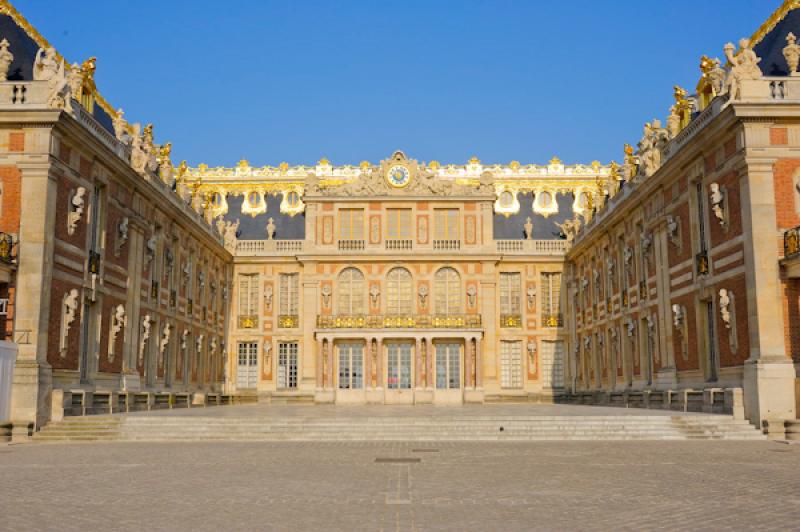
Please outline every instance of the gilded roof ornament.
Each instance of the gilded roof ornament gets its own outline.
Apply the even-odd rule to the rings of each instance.
[[[329,166],[331,165],[329,160],[327,158],[324,157],[318,161],[318,166]]]
[[[289,169],[289,165],[288,163],[284,161],[285,162],[281,162],[279,166],[279,169],[281,173],[287,173],[285,172]]]
[[[549,162],[550,165],[558,165],[562,164],[562,161],[556,156],[554,156]]]
[[[368,169],[370,166],[370,162],[365,160],[364,160],[360,162],[359,167],[362,169]]]
[[[432,160],[428,165],[429,168],[433,170],[438,170],[441,166],[442,165],[438,162],[440,161]]]
[[[468,163],[474,165],[480,164],[480,160],[475,156],[473,156],[473,157],[469,159]]]
[[[250,167],[249,162],[248,160],[244,159],[243,159],[238,162],[237,167],[241,169],[245,169]]]
[[[513,160],[515,161],[511,161],[511,162],[509,165],[510,168],[515,171],[518,171],[520,167],[521,166],[519,161]]]

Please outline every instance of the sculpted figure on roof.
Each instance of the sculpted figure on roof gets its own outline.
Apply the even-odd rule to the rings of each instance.
[[[758,64],[761,60],[750,47],[750,41],[742,38],[739,42],[739,50],[735,54],[735,46],[731,43],[727,43],[724,48],[725,54],[731,66],[726,82],[726,89],[729,91],[731,100],[738,100],[741,96],[742,81],[759,79],[763,76]]]
[[[639,145],[640,173],[646,177],[652,175],[661,165],[661,152],[668,140],[668,135],[666,130],[662,128],[660,120],[655,119],[650,123],[646,123],[644,127],[644,133]]]
[[[13,54],[9,50],[9,44],[8,40],[4,38],[0,43],[0,81],[6,81],[9,68],[14,58]]]

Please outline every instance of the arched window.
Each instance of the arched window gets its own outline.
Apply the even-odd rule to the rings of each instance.
[[[461,288],[460,277],[458,273],[454,268],[446,267],[438,270],[435,275],[435,313],[439,315],[457,314],[461,312]]]
[[[351,267],[343,270],[339,275],[337,283],[338,291],[338,313],[344,315],[359,315],[365,313],[365,292],[364,275],[360,270]]]
[[[387,276],[387,314],[409,316],[412,312],[412,277],[409,271],[404,268],[397,268],[390,270]]]

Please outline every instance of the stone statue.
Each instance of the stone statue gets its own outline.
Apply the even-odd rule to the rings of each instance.
[[[167,183],[171,182],[174,168],[171,158],[171,154],[172,146],[171,142],[168,142],[158,150],[158,168],[159,176],[163,182]]]
[[[171,330],[171,326],[169,323],[165,323],[162,332],[162,337],[159,346],[159,352],[162,356],[169,342]]]
[[[681,119],[678,113],[675,105],[670,107],[670,113],[667,119],[667,131],[670,138],[674,138],[681,130]]]
[[[46,49],[40,48],[37,52],[34,63],[33,72],[33,81],[51,81],[58,73],[63,65],[58,61],[55,49],[51,47]]]
[[[66,75],[66,79],[69,90],[72,97],[77,98],[81,91],[83,80],[83,76],[81,70],[81,66],[77,63],[73,63],[70,67],[69,71]]]
[[[525,236],[527,240],[531,240],[532,238],[533,229],[533,225],[531,217],[527,217],[526,222],[524,225],[524,228]]]
[[[730,308],[731,300],[727,289],[723,288],[719,290],[719,299],[720,315],[725,326],[729,329],[731,328],[731,315]]]
[[[234,222],[226,222],[223,236],[225,249],[229,251],[232,255],[235,252],[237,243],[237,235],[240,224],[239,218]]]
[[[305,182],[305,195],[316,195],[320,194],[320,190],[319,179],[315,172],[308,172]]]
[[[142,326],[142,334],[139,349],[139,359],[140,363],[142,362],[144,357],[144,353],[148,339],[149,339],[152,322],[150,315],[146,314],[143,319]]]
[[[646,123],[643,132],[643,136],[639,144],[640,173],[646,177],[653,175],[661,165],[662,151],[668,140],[668,135],[666,130],[662,128],[659,120],[655,119],[650,123]]]
[[[573,220],[567,220],[561,224],[556,223],[555,225],[561,230],[561,234],[566,240],[568,244],[572,244],[578,233],[580,229],[581,225],[580,219],[576,216]]]
[[[491,172],[485,171],[480,175],[478,189],[480,193],[489,194],[494,192],[494,177]]]
[[[60,352],[62,357],[66,357],[67,344],[68,336],[71,323],[75,320],[79,301],[79,293],[77,289],[71,289],[64,297],[62,309],[61,331],[60,338]]]
[[[135,171],[141,174],[145,174],[148,159],[148,155],[144,148],[143,141],[143,137],[141,133],[141,124],[137,123],[132,126],[133,132],[131,143],[131,164]]]
[[[0,81],[7,81],[8,71],[15,56],[9,51],[9,42],[4,38],[0,43]]]
[[[730,99],[734,101],[741,98],[742,81],[759,79],[763,76],[758,64],[761,60],[750,47],[750,41],[742,38],[739,42],[739,48],[738,52],[734,53],[736,47],[731,43],[727,43],[724,48],[725,55],[731,65],[729,74],[726,81],[726,86],[727,90],[730,94]]]
[[[712,211],[717,219],[721,222],[719,223],[724,226],[725,220],[724,211],[722,205],[724,198],[724,196],[718,183],[711,183],[710,186],[711,193],[710,198],[712,206]]]
[[[798,75],[798,65],[800,62],[800,45],[796,44],[796,36],[791,32],[786,36],[787,45],[783,50],[783,54],[789,68],[789,75],[792,76]]]
[[[80,185],[75,191],[70,202],[70,210],[68,214],[68,234],[73,235],[77,227],[77,224],[80,220],[84,211],[85,198],[86,189]]]
[[[273,240],[275,233],[275,231],[276,227],[274,223],[274,218],[270,217],[267,224],[266,228],[267,232],[267,239],[269,240]]]

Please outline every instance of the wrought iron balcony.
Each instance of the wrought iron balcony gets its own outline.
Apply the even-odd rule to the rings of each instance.
[[[430,328],[445,329],[468,329],[481,327],[481,315],[454,314],[456,315],[435,315],[431,316],[425,315],[404,316],[384,315],[317,315],[317,328],[324,329],[426,329]]]
[[[791,258],[800,254],[800,227],[796,227],[786,231],[784,234],[784,258]]]
[[[518,328],[522,326],[522,318],[521,314],[518,313],[514,314],[500,314],[500,327],[505,328]]]
[[[15,251],[16,243],[13,235],[6,233],[0,232],[0,262],[11,264],[16,263],[16,256]]]

